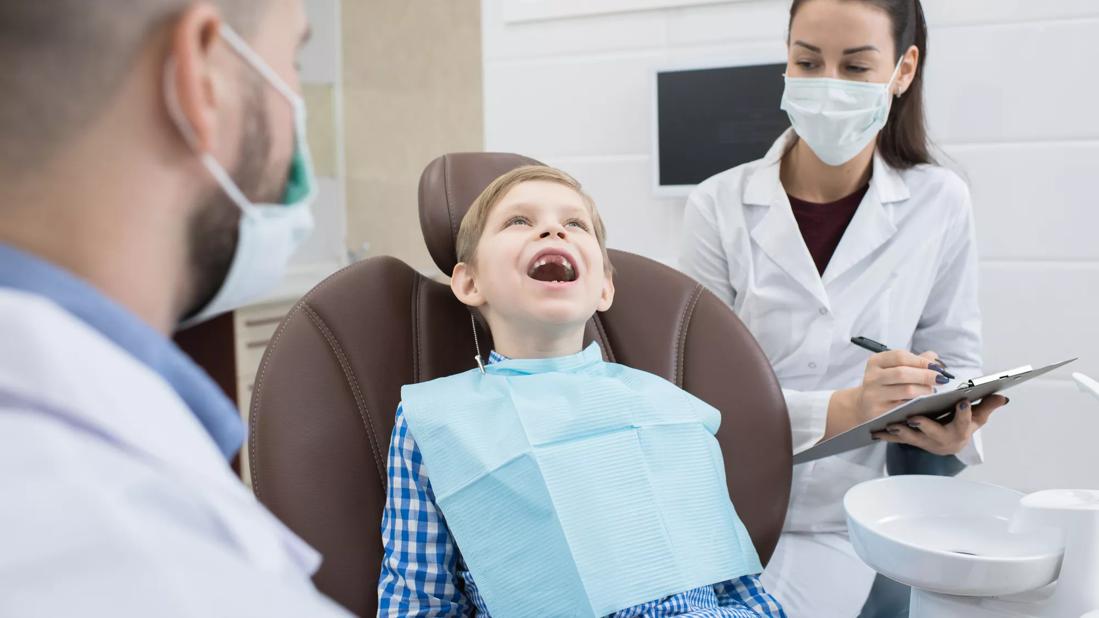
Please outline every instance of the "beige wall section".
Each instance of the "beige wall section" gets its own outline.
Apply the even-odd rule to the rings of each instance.
[[[368,256],[394,255],[422,272],[437,272],[421,237],[417,209],[418,176],[429,161],[446,152],[482,150],[483,146],[481,29],[480,0],[343,0],[343,76],[347,174],[348,248],[358,253],[364,243],[369,243]]]
[[[302,87],[302,95],[308,111],[307,135],[315,171],[318,176],[335,178],[339,176],[338,163],[338,141],[336,137],[337,128],[335,101],[335,87],[331,84],[304,83]]]

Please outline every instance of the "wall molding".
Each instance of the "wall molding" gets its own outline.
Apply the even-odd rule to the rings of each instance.
[[[713,4],[727,4],[745,0],[600,0],[596,3],[589,0],[503,0],[503,19],[505,23],[512,23],[553,20],[596,15]]]

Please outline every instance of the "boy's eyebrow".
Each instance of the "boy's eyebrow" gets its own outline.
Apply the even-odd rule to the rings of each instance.
[[[527,202],[516,202],[510,204],[504,205],[496,209],[500,212],[520,211],[521,212],[539,209],[541,205]],[[581,213],[590,216],[589,210],[581,205],[567,204],[560,209],[568,214]]]
[[[504,213],[518,211],[523,211],[530,210],[533,205],[523,202],[514,202],[512,203],[499,205],[489,214]]]

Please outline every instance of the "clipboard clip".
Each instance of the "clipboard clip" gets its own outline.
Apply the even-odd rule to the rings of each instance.
[[[1009,378],[1017,377],[1033,371],[1033,367],[1029,365],[1025,365],[1017,368],[978,378],[968,380],[960,384],[957,388],[957,390],[972,388],[988,383]]]

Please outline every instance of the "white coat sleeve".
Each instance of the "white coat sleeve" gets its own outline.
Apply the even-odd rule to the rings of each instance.
[[[731,255],[726,246],[737,247],[749,250],[746,230],[742,230],[742,239],[723,242],[722,236],[725,226],[719,218],[715,196],[700,186],[688,199],[685,209],[679,266],[681,271],[697,280],[735,311],[739,312],[737,289],[746,281],[747,273],[744,266],[748,261],[737,255]],[[829,402],[834,391],[799,391],[783,389],[791,422],[793,452],[797,453],[818,443],[825,435]]]
[[[954,375],[963,380],[982,375],[982,342],[978,287],[979,270],[973,210],[968,189],[962,180],[952,175],[943,190],[949,197],[960,202],[955,215],[947,224],[935,281],[913,336],[912,350],[935,350]],[[983,450],[979,431],[970,443],[957,457],[968,466],[983,462]]]
[[[736,264],[732,262],[722,243],[722,234],[717,217],[714,196],[701,188],[693,191],[686,203],[682,232],[679,266],[681,271],[699,282],[729,306],[735,309],[737,294],[737,290],[731,274],[736,272]]]
[[[791,421],[791,428],[793,452],[797,454],[819,443],[826,433],[828,409],[834,390],[814,391],[800,391],[789,389],[782,389]]]
[[[40,617],[73,616],[91,617],[152,616],[167,618],[203,618],[212,616],[333,617],[350,615],[316,591],[307,575],[269,572],[241,558],[234,547],[205,532],[213,525],[187,493],[178,489],[170,479],[152,473],[98,435],[29,413],[0,408],[0,496],[5,497],[0,519],[0,616]],[[144,479],[139,482],[118,482],[119,477]]]

